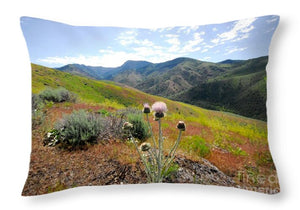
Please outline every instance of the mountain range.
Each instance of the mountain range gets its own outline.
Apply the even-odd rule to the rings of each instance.
[[[245,60],[227,60],[217,63],[201,61],[195,59],[182,57],[172,60],[160,63],[153,63],[145,61],[128,61],[119,67],[113,68],[89,66],[77,64],[70,64],[56,69],[62,71],[99,80],[109,80],[127,85],[135,88],[147,93],[191,104],[210,109],[226,111],[261,120],[266,120],[266,73],[265,69],[268,61],[267,56]]]

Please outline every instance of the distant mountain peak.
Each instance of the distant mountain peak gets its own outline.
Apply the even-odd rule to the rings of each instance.
[[[147,61],[131,60],[127,60],[124,64],[119,67],[122,69],[136,69],[144,67],[150,64],[152,64],[152,63]]]
[[[225,60],[224,60],[220,62],[217,63],[221,64],[232,64],[241,62],[244,60],[237,60],[227,59]]]

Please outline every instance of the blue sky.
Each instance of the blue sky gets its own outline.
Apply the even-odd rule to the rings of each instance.
[[[205,61],[217,62],[228,59],[241,59],[243,60],[268,55],[269,45],[274,31],[278,24],[279,16],[262,16],[264,17],[251,18],[219,24],[215,24],[195,26],[181,26],[161,28],[144,29],[140,28],[103,27],[73,26],[56,22],[34,18],[26,17],[21,17],[21,25],[28,48],[31,62],[49,67],[59,67],[68,64],[75,63],[93,66],[116,67],[121,65],[128,60],[144,60],[156,63],[162,62],[180,57],[188,57]]]

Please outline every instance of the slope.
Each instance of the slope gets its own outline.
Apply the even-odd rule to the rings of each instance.
[[[258,119],[265,120],[267,119],[266,112],[266,73],[265,68],[267,61],[267,57],[260,57],[262,58],[252,59],[246,61],[240,62],[233,67],[231,67],[231,71],[226,71],[225,73],[207,81],[194,86],[187,91],[182,92],[170,98],[186,102],[210,109],[224,110],[236,113],[245,116]]]
[[[269,175],[276,175],[274,164],[269,151],[267,139],[267,124],[262,121],[247,118],[229,113],[216,111],[207,110],[196,106],[174,101],[161,97],[148,94],[122,84],[109,81],[100,81],[78,76],[41,66],[32,64],[32,89],[33,93],[38,93],[42,90],[48,87],[56,88],[61,86],[76,94],[80,99],[75,103],[69,102],[58,104],[50,105],[46,107],[47,118],[50,122],[45,123],[46,128],[39,128],[40,137],[45,135],[45,131],[49,130],[55,121],[60,119],[63,114],[68,114],[75,110],[83,108],[92,111],[103,109],[113,112],[129,107],[136,107],[141,109],[143,103],[147,102],[151,104],[156,101],[164,101],[168,107],[167,115],[164,117],[162,125],[165,139],[164,144],[164,148],[170,148],[177,136],[177,132],[176,125],[179,120],[184,120],[187,128],[183,136],[178,150],[177,155],[186,157],[194,161],[201,161],[203,156],[204,157],[226,174],[234,178],[238,184],[241,174],[246,176],[250,173],[255,178],[262,175],[266,177]],[[125,162],[129,162],[133,160],[128,153],[132,149],[127,145],[120,144],[117,151],[112,145],[109,154],[115,157],[120,161]],[[272,188],[277,187],[277,183],[254,183],[242,183],[246,185],[261,187],[262,186]],[[158,133],[158,125],[153,123],[153,132]],[[128,151],[121,155],[119,152],[123,146]],[[36,139],[37,143],[42,140]]]
[[[227,60],[217,63],[205,62],[194,59],[184,57],[156,64],[144,61],[127,61],[121,66],[116,68],[90,67],[82,65],[68,65],[59,69],[59,70],[68,72],[79,75],[97,79],[107,79],[133,87],[147,93],[164,97],[175,100],[180,101],[215,110],[224,110],[257,119],[266,120],[266,109],[265,105],[266,95],[266,87],[265,83],[266,75],[265,68],[268,58],[267,56],[258,58],[246,60]]]

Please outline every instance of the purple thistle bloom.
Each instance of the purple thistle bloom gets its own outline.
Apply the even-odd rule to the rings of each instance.
[[[155,120],[159,120],[158,119],[163,117],[166,115],[163,113],[167,112],[167,107],[165,103],[163,102],[155,102],[152,106],[152,110],[155,112],[154,117],[155,115]]]
[[[152,106],[152,110],[156,112],[157,113],[163,113],[167,112],[167,107],[165,103],[163,102],[155,102]]]

